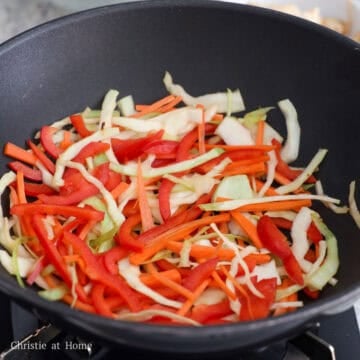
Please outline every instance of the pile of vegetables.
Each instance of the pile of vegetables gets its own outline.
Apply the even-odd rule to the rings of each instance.
[[[51,301],[62,300],[77,309],[115,319],[166,324],[208,325],[259,319],[283,314],[303,306],[303,296],[316,298],[327,284],[335,285],[339,261],[336,237],[312,207],[313,201],[320,201],[340,214],[350,210],[338,204],[340,200],[325,195],[316,173],[328,150],[320,149],[304,168],[293,168],[289,164],[298,158],[301,131],[294,105],[287,98],[277,103],[287,125],[286,139],[275,130],[267,119],[273,108],[261,108],[247,113],[239,90],[192,97],[166,73],[164,83],[169,95],[151,104],[135,105],[132,96],[120,98],[117,90],[110,90],[106,95],[100,110],[86,109],[40,129],[33,140],[28,140],[26,149],[8,141],[3,153],[13,159],[7,164],[11,170],[0,178],[0,193],[10,208],[9,217],[0,212],[0,262],[21,284],[40,286],[39,295]],[[355,183],[351,183],[350,212],[359,225],[359,213],[355,201]]]

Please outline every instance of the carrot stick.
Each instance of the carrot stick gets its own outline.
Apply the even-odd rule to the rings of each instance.
[[[20,171],[16,173],[16,180],[17,188],[18,200],[20,204],[26,204],[27,202],[26,196],[25,193],[24,177],[23,172]]]
[[[10,142],[9,142],[5,144],[4,149],[4,155],[8,156],[13,158],[24,162],[30,165],[35,165],[37,160],[36,156],[33,153],[26,150]]]
[[[111,194],[115,200],[127,189],[130,185],[125,182],[120,182],[111,192]]]
[[[205,290],[208,286],[211,280],[210,279],[206,279],[196,288],[192,295],[193,295],[191,299],[186,300],[182,306],[178,311],[177,314],[181,316],[185,316],[186,314],[190,309],[194,303]]]
[[[77,300],[74,302],[73,296],[69,294],[66,294],[63,298],[62,300],[66,303],[73,306],[73,308],[86,312],[96,314],[96,312],[95,308],[91,305],[83,302],[79,300]]]
[[[205,147],[207,150],[215,148],[221,148],[228,151],[239,150],[258,150],[267,152],[275,149],[276,147],[277,146],[269,145],[230,145],[212,144],[205,144]]]
[[[304,199],[306,200],[289,200],[273,202],[253,204],[250,204],[239,207],[237,210],[244,212],[269,211],[273,211],[292,210],[297,210],[301,208],[302,207],[311,207],[312,201],[310,200]]]
[[[230,215],[224,212],[223,214],[202,218],[195,220],[176,226],[169,230],[164,232],[158,236],[152,239],[147,243],[142,251],[138,253],[134,253],[130,255],[130,262],[134,264],[138,265],[148,259],[159,251],[166,247],[168,242],[174,240],[182,240],[188,235],[195,230],[201,227],[209,224],[213,222],[220,222],[225,221],[230,219]]]
[[[279,195],[275,188],[271,187],[265,192],[265,195],[270,196],[272,196]],[[262,188],[264,184],[261,180],[255,179],[256,191],[258,192]]]
[[[264,141],[264,136],[265,122],[266,121],[262,120],[258,122],[257,127],[256,141],[256,145],[262,145]]]
[[[149,267],[149,264],[147,264],[143,267],[149,272],[145,273],[141,273],[140,278],[140,279],[145,285],[150,287],[152,288],[161,287],[165,285],[160,281],[159,281],[157,276],[156,275],[154,276],[155,271],[151,270],[154,266],[152,263]],[[161,274],[162,277],[165,277],[176,283],[180,283],[181,281],[181,275],[178,270],[174,268],[174,269],[167,270],[159,272],[157,269],[156,272],[157,274]]]
[[[180,96],[176,96],[173,101],[170,101],[170,102],[159,109],[159,112],[164,113],[173,110],[175,106],[181,102],[182,101],[182,97]]]
[[[63,134],[63,138],[59,145],[60,148],[64,150],[66,149],[73,144],[72,140],[71,139],[71,132],[69,131],[64,131]]]
[[[253,253],[246,256],[245,259],[250,262],[254,259],[256,263],[256,265],[261,265],[267,263],[272,260],[272,258],[269,254],[257,253]]]
[[[238,224],[245,232],[253,243],[259,249],[263,247],[262,243],[257,233],[256,225],[255,225],[239,211],[231,211],[231,215]]]
[[[249,174],[264,173],[266,169],[265,165],[262,161],[261,163],[254,163],[256,164],[237,166],[239,167],[228,170],[226,168],[221,174],[216,176],[216,178],[222,178],[222,177],[235,175],[242,174]]]
[[[221,260],[231,260],[235,255],[232,249],[224,248],[220,248],[209,246],[192,244],[190,251],[190,256],[194,257],[198,259],[206,259],[211,258],[216,256]],[[183,245],[181,242],[175,241],[169,241],[165,247],[175,253],[180,253]]]
[[[214,121],[219,121],[223,120],[224,116],[223,114],[218,113],[214,115],[212,119]]]
[[[169,95],[161,99],[146,107],[146,108],[139,112],[131,116],[131,117],[136,118],[138,118],[155,111],[162,107],[163,106],[174,100],[175,97],[173,95]]]
[[[193,293],[189,290],[179,284],[163,274],[158,272],[153,264],[150,263],[145,265],[145,269],[149,271],[152,276],[156,279],[162,284],[175,291],[181,295],[189,299],[191,299],[193,295]],[[181,278],[180,274],[178,273],[180,277]]]
[[[141,217],[143,231],[150,230],[153,226],[154,228],[154,223],[152,215],[150,206],[147,198],[146,191],[142,174],[142,169],[140,159],[138,160],[137,179],[137,192],[138,198]]]
[[[224,282],[216,271],[215,270],[212,274],[212,276],[219,288],[221,288],[228,297],[229,298],[232,300],[236,300],[236,294],[228,288]]]

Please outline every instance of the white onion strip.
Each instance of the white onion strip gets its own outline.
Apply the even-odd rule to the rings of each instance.
[[[357,226],[360,228],[360,214],[355,198],[355,181],[352,181],[350,184],[349,197],[349,210],[350,214],[354,220]]]

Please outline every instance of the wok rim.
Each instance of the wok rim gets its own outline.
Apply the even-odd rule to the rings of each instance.
[[[27,307],[32,308],[33,312],[49,313],[53,314],[58,318],[66,318],[66,323],[88,332],[87,325],[98,326],[116,331],[133,331],[148,336],[154,333],[176,335],[179,339],[179,343],[195,342],[222,334],[243,332],[248,329],[253,330],[257,328],[265,330],[291,323],[295,326],[302,327],[326,314],[341,312],[355,303],[356,299],[360,299],[360,280],[341,292],[313,302],[298,310],[275,318],[268,318],[260,320],[222,325],[203,326],[199,329],[191,326],[181,326],[181,327],[131,322],[110,319],[76,310],[63,303],[57,302],[50,302],[40,297],[30,288],[20,288],[14,279],[10,280],[0,275],[0,290],[11,298]],[[106,16],[113,12],[124,12],[150,8],[198,8],[219,9],[252,14],[256,16],[269,17],[286,25],[297,26],[340,42],[345,46],[360,50],[360,44],[332,30],[300,18],[264,8],[220,1],[194,0],[189,1],[183,0],[154,0],[150,1],[138,1],[98,7],[70,14],[47,22],[27,30],[12,38],[0,44],[0,57],[9,50],[44,33],[56,30],[85,19],[95,17]],[[176,349],[182,351],[187,349]]]

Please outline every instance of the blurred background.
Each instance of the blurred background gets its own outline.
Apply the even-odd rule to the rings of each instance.
[[[129,2],[135,0],[0,0],[0,43],[32,27],[50,20],[59,17],[75,12],[95,7],[124,2]],[[300,16],[333,29],[360,41],[360,0],[225,0],[225,1],[249,4],[253,4],[261,6],[269,7],[295,15]]]

